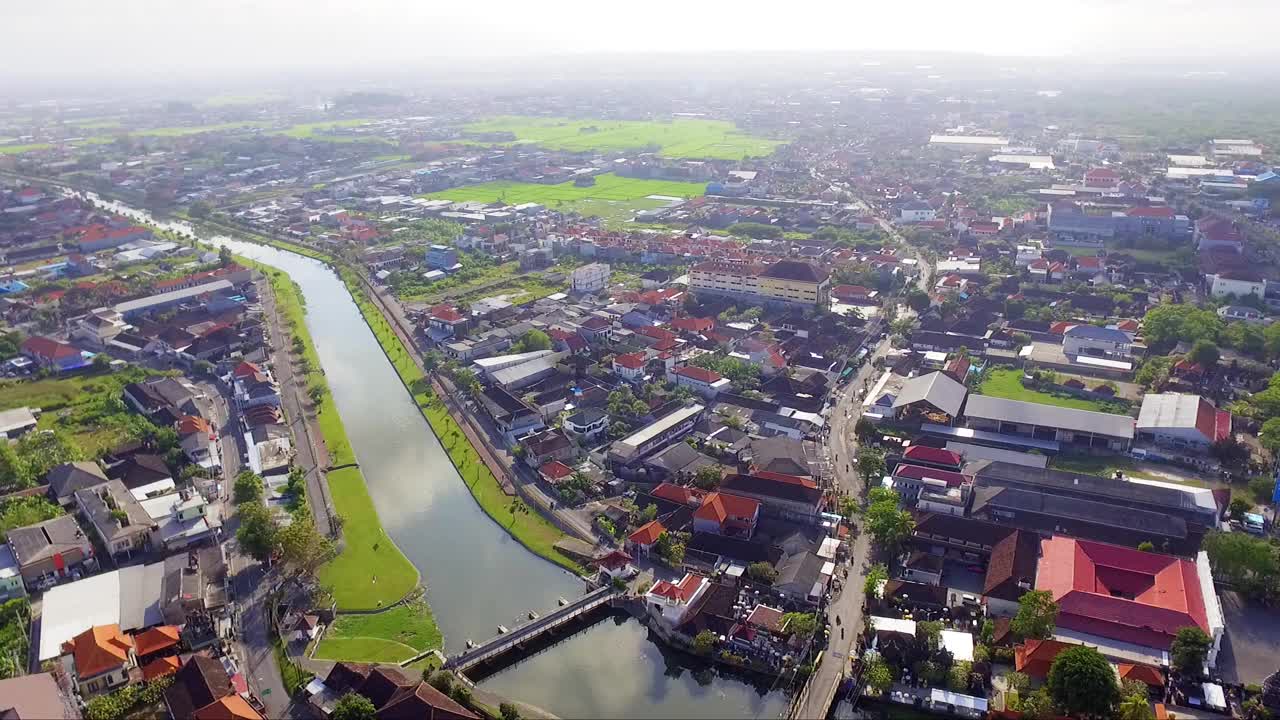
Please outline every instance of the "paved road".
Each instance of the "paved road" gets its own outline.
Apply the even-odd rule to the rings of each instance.
[[[267,605],[268,588],[272,585],[260,563],[236,552],[235,543],[230,542],[228,548],[233,578],[233,586],[239,612],[238,634],[233,644],[239,657],[242,671],[252,691],[266,706],[268,718],[284,717],[291,702],[274,655],[270,640],[269,611]]]
[[[263,281],[261,294],[264,318],[268,321],[272,362],[276,378],[280,385],[280,393],[296,450],[294,462],[306,472],[307,486],[307,497],[316,529],[323,535],[332,536],[332,502],[324,475],[320,469],[330,464],[322,442],[317,443],[313,437],[313,431],[304,411],[307,402],[302,395],[306,390],[305,383],[296,374],[290,350],[284,339],[288,337],[281,314],[277,309],[270,283]]]

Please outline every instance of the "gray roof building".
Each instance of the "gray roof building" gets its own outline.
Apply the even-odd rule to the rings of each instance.
[[[896,412],[902,408],[921,402],[925,402],[952,417],[958,416],[965,400],[967,390],[965,386],[940,370],[928,374],[907,380],[903,385],[893,404],[893,408]]]
[[[1133,417],[1125,415],[1118,415],[980,395],[971,395],[965,405],[964,416],[968,418],[1049,428],[1132,440],[1135,434]]]
[[[68,505],[76,491],[102,483],[108,480],[104,472],[96,462],[86,461],[77,461],[58,465],[50,470],[46,477],[50,495],[62,505]]]

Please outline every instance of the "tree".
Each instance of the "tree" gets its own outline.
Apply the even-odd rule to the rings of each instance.
[[[4,543],[7,539],[7,532],[13,529],[23,527],[55,518],[63,514],[63,510],[57,505],[42,497],[16,497],[6,500],[0,500],[0,543]]]
[[[941,635],[944,625],[939,621],[919,621],[916,625],[916,638],[919,643],[926,651],[931,656],[938,652],[941,646]]]
[[[233,485],[233,500],[237,505],[252,502],[260,502],[264,494],[264,483],[262,478],[250,470],[243,470],[237,475]]]
[[[1027,720],[1049,720],[1057,714],[1054,702],[1047,688],[1042,687],[1035,692],[1021,699],[1021,709],[1022,717]]]
[[[668,532],[663,532],[659,536],[654,546],[654,552],[672,566],[678,566],[682,564],[685,552],[685,545],[676,539]]]
[[[330,715],[333,720],[374,720],[376,713],[376,708],[371,700],[357,693],[351,692],[339,699]]]
[[[701,630],[694,639],[694,649],[697,654],[704,656],[709,655],[716,645],[718,639],[715,633],[710,630]]]
[[[1187,356],[1191,361],[1206,369],[1210,369],[1216,365],[1220,357],[1220,352],[1218,346],[1212,342],[1203,339],[1195,342]]]
[[[1224,327],[1222,320],[1211,310],[1202,310],[1193,305],[1177,304],[1160,304],[1148,311],[1143,320],[1143,335],[1149,346],[1160,354],[1179,342],[1183,341],[1193,344],[1202,341],[1216,343]]]
[[[513,353],[531,352],[536,351],[547,350],[551,348],[551,340],[548,334],[540,330],[535,329],[531,329],[524,334],[512,348]]]
[[[1116,710],[1116,719],[1121,720],[1154,720],[1154,714],[1149,700],[1145,693],[1143,695],[1133,694],[1125,696],[1120,702]]]
[[[269,559],[276,545],[277,526],[269,510],[261,503],[246,503],[238,509],[240,524],[236,537],[241,549],[247,554],[261,562]]]
[[[1110,717],[1120,698],[1114,670],[1104,656],[1094,648],[1081,645],[1073,645],[1059,653],[1052,663],[1048,676],[1048,686],[1050,694],[1058,708],[1069,714],[1085,716]]]
[[[1146,540],[1148,541],[1143,541],[1138,544],[1137,549],[1144,552],[1153,552],[1155,548],[1152,541]]]
[[[948,675],[947,685],[949,690],[959,693],[968,693],[970,685],[970,675],[972,671],[972,663],[969,661],[955,661],[952,665]]]
[[[1264,422],[1259,433],[1258,438],[1263,447],[1269,451],[1274,456],[1280,456],[1280,417],[1273,417]]]
[[[1213,641],[1203,630],[1195,626],[1188,626],[1179,629],[1172,644],[1170,654],[1172,668],[1182,674],[1198,677],[1202,674],[1204,665]]]
[[[657,514],[657,507],[655,503],[650,503],[637,514],[635,521],[637,525],[643,525],[655,519]]]
[[[445,695],[451,695],[454,683],[453,675],[447,671],[441,670],[437,670],[427,678],[428,684]]]
[[[694,486],[700,489],[707,490],[712,490],[719,486],[724,476],[719,465],[709,465],[699,468],[696,472],[692,481]]]
[[[1025,593],[1019,598],[1019,610],[1011,622],[1010,629],[1019,639],[1047,639],[1052,635],[1059,609],[1057,603],[1053,601],[1052,594],[1048,591],[1033,590]]]
[[[1248,447],[1238,442],[1232,437],[1228,436],[1211,444],[1209,451],[1210,455],[1219,461],[1223,467],[1237,469],[1244,468],[1250,460],[1250,452]]]
[[[817,628],[817,618],[814,613],[790,612],[784,614],[780,621],[784,632],[803,638],[812,636]]]
[[[914,288],[906,294],[906,303],[910,308],[918,313],[923,311],[929,308],[932,302],[928,294],[921,290]]]
[[[867,661],[864,667],[863,677],[866,687],[878,694],[883,694],[891,688],[894,681],[893,673],[889,666],[884,660],[882,656],[877,654]]]
[[[886,566],[882,564],[876,564],[868,570],[864,584],[864,593],[869,597],[880,597],[882,583],[889,579],[888,571]]]
[[[218,252],[220,266],[225,268],[231,265],[234,261],[230,247],[222,246]]]
[[[314,575],[322,565],[336,555],[336,547],[332,540],[320,534],[316,529],[309,512],[304,511],[300,517],[295,517],[292,523],[277,530],[275,540],[280,552],[280,560],[295,572],[304,575]]]
[[[1264,596],[1275,588],[1280,571],[1275,550],[1267,541],[1244,533],[1212,531],[1202,540],[1202,547],[1207,555],[1216,577],[1237,586],[1251,596]]]
[[[749,579],[762,584],[771,585],[777,580],[777,572],[771,564],[766,561],[760,561],[750,564],[745,571]]]
[[[883,477],[886,469],[883,452],[876,448],[864,447],[857,452],[857,463],[860,475],[865,484]]]
[[[1242,520],[1244,515],[1252,510],[1252,504],[1243,498],[1237,497],[1232,499],[1229,505],[1228,511],[1230,518],[1237,521]]]
[[[1271,720],[1274,716],[1272,712],[1268,709],[1261,699],[1254,697],[1243,703],[1242,710],[1244,720]]]
[[[1021,697],[1030,686],[1030,677],[1022,672],[1008,672],[1004,677],[1006,687]]]
[[[877,434],[877,430],[875,424],[866,418],[859,418],[854,428],[854,432],[860,442],[866,442]]]
[[[896,503],[876,502],[870,505],[865,513],[865,527],[878,544],[892,553],[913,533],[915,523],[910,513],[899,508]]]
[[[501,720],[520,720],[521,716],[518,709],[513,703],[507,702],[502,702],[499,707],[499,711]]]

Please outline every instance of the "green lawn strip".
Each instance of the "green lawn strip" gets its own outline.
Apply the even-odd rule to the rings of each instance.
[[[317,657],[323,659],[340,659],[364,662],[387,661],[400,662],[427,650],[443,648],[443,637],[428,607],[422,602],[409,602],[382,612],[363,614],[339,614],[332,625],[327,630],[316,652]],[[376,652],[377,657],[369,656]]]
[[[392,605],[405,597],[417,587],[421,579],[417,570],[390,538],[382,527],[362,473],[358,467],[347,467],[327,473],[327,478],[334,507],[342,522],[342,552],[320,570],[321,581],[333,589],[333,596],[340,610],[374,610]],[[303,343],[303,355],[309,359],[312,369],[308,382],[326,383],[305,319],[305,310],[300,289],[284,272],[240,257],[241,262],[257,267],[268,275],[274,291],[277,305]],[[326,392],[320,402],[318,423],[333,467],[355,464],[356,459],[331,393]]]
[[[456,422],[431,390],[424,387],[423,375],[383,314],[367,297],[350,270],[344,270],[342,274],[366,321],[399,375],[448,453],[464,482],[481,508],[513,537],[532,552],[576,573],[583,573],[583,568],[553,546],[565,536],[553,523],[532,510],[519,510],[525,506],[506,494],[465,436]]]
[[[477,133],[510,132],[521,142],[532,143],[553,149],[572,151],[624,151],[658,147],[660,155],[675,158],[699,158],[737,160],[747,156],[767,156],[784,142],[744,133],[731,122],[702,119],[676,119],[669,122],[649,121],[612,121],[588,119],[544,118],[514,116],[495,118],[463,126],[465,131]]]
[[[617,219],[628,217],[637,211],[665,206],[667,201],[650,199],[651,194],[684,199],[699,196],[705,192],[705,183],[629,178],[610,173],[597,176],[595,185],[580,187],[571,182],[552,185],[511,181],[499,181],[459,187],[427,194],[423,197],[464,202],[500,202],[511,204],[534,202],[559,211],[576,211],[582,214]]]
[[[270,123],[266,121],[240,121],[196,126],[177,126],[154,128],[130,131],[131,134],[142,136],[169,137],[177,137],[208,132],[255,129],[269,127]]]
[[[1105,412],[1103,404],[1089,399],[1055,395],[1024,387],[1021,382],[1022,371],[1015,369],[992,369],[980,387],[981,394],[995,397],[1089,411]]]
[[[53,145],[46,143],[30,143],[32,144],[9,145],[0,145],[0,155],[13,154],[19,154],[36,151],[49,149]]]
[[[381,137],[350,135],[335,135],[322,131],[358,127],[375,121],[361,118],[353,119],[294,124],[278,134],[300,139],[309,139],[328,142],[376,142],[390,144],[389,140]]]
[[[355,662],[380,663],[400,663],[418,654],[413,647],[397,642],[375,637],[350,637],[334,638],[324,637],[314,653],[314,659]]]
[[[1050,458],[1049,467],[1060,470],[1106,477],[1114,477],[1117,470],[1127,476],[1142,479],[1180,484],[1196,487],[1211,487],[1206,483],[1195,479],[1160,475],[1139,469],[1135,461],[1125,456],[1059,455]]]

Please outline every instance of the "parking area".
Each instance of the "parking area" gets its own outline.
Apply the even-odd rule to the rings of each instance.
[[[1280,646],[1280,623],[1276,623],[1274,614],[1265,608],[1249,603],[1237,593],[1225,590],[1220,596],[1227,628],[1218,659],[1218,671],[1226,682],[1243,684],[1260,683],[1277,667],[1276,648]]]
[[[977,572],[979,565],[948,560],[944,565],[941,585],[949,590],[949,604],[958,604],[961,600],[963,595],[971,595],[976,598],[982,598],[985,578],[985,571]]]

